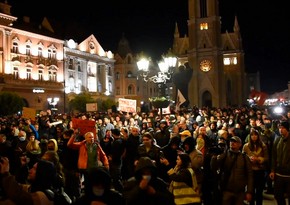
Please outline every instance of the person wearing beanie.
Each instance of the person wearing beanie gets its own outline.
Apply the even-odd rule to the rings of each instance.
[[[24,185],[20,184],[16,181],[14,176],[10,174],[9,169],[9,161],[7,157],[2,157],[0,161],[0,173],[1,185],[3,188],[6,195],[7,199],[3,201],[0,201],[0,204],[11,204],[36,205],[53,205],[53,201],[47,196],[46,191],[48,189],[53,189],[56,181],[56,170],[52,162],[41,160],[35,163],[33,167],[29,171],[28,179],[29,183]]]
[[[290,143],[289,122],[287,121],[282,121],[279,125],[279,131],[280,135],[274,142],[273,148],[272,151],[272,159],[271,172],[269,176],[273,181],[274,179],[274,196],[278,205],[285,205],[286,203],[286,199],[285,194],[290,197],[290,162],[289,164],[290,158]],[[289,204],[290,200],[288,197],[288,202]]]

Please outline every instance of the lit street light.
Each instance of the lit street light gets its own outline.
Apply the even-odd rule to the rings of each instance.
[[[57,97],[53,97],[55,98],[47,98],[47,102],[48,102],[50,106],[54,106],[51,108],[51,110],[55,111],[59,110],[55,107],[56,106],[60,99]]]
[[[163,55],[161,60],[158,64],[159,70],[157,73],[151,70],[150,69],[150,65],[151,59],[143,56],[142,55],[140,59],[137,63],[137,66],[141,76],[145,82],[152,82],[157,84],[159,89],[158,96],[158,98],[151,98],[150,100],[154,107],[160,109],[160,113],[162,118],[162,108],[166,108],[170,104],[170,100],[166,98],[165,94],[165,90],[166,84],[171,78],[175,70],[177,62],[177,58],[174,56],[169,52],[167,55]]]

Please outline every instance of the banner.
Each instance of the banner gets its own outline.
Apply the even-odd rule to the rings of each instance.
[[[83,136],[85,133],[89,132],[93,132],[95,137],[96,137],[96,129],[95,124],[97,123],[93,120],[89,120],[85,119],[85,120],[77,118],[72,118],[72,122],[74,130],[75,129],[79,129],[79,134]]]
[[[123,98],[119,98],[119,111],[132,113],[136,113],[136,104],[137,104],[136,100],[126,99]]]
[[[22,118],[26,118],[28,119],[35,120],[36,114],[36,110],[32,108],[24,107],[23,106],[22,114]]]
[[[87,103],[86,106],[86,111],[89,112],[93,112],[98,110],[97,107],[98,109],[97,104],[98,103]]]

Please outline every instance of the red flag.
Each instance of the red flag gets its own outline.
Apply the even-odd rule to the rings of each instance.
[[[255,103],[259,106],[265,105],[264,104],[268,96],[268,94],[267,93],[254,90],[252,90],[250,94],[250,98],[254,100]]]

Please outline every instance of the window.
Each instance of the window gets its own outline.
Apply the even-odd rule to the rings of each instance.
[[[237,63],[237,57],[227,57],[223,59],[224,65],[237,65],[238,61]]]
[[[29,81],[30,80],[32,79],[31,74],[32,69],[31,68],[27,68],[26,71],[26,77]]]
[[[129,85],[128,88],[128,94],[131,95],[131,94],[135,94],[133,85]]]
[[[31,53],[31,46],[30,45],[26,45],[26,55],[30,55]]]
[[[48,49],[48,58],[51,59],[52,57],[52,50],[50,49]]]
[[[38,57],[42,57],[43,55],[42,56],[42,51],[43,51],[41,47],[38,47]]]
[[[233,59],[233,63],[235,66],[238,62],[237,61],[237,57],[234,57]]]
[[[68,68],[71,70],[73,70],[73,59],[69,59],[69,64]]]
[[[70,92],[74,92],[74,78],[73,77],[69,77],[69,86]]]
[[[230,65],[230,58],[224,58],[224,65]]]
[[[116,74],[116,80],[119,80],[120,78],[120,73],[118,71]]]
[[[55,59],[56,59],[56,49],[53,49],[52,54],[52,58]]]
[[[120,87],[117,87],[116,90],[116,95],[120,95]]]
[[[69,78],[74,78],[74,72],[71,71],[67,72],[69,73]]]
[[[102,92],[102,85],[98,80],[97,92]]]
[[[13,42],[12,51],[14,53],[18,53],[18,43],[17,42]]]
[[[38,71],[38,78],[41,82],[43,79],[43,70],[41,69],[39,70]]]
[[[50,68],[48,72],[48,77],[50,82],[51,81],[56,82],[57,80],[57,72],[54,68]]]
[[[200,30],[208,30],[208,23],[201,23],[200,26]]]
[[[19,77],[19,72],[18,67],[13,67],[13,75],[14,79],[18,79]]]
[[[108,67],[108,75],[111,76],[112,76],[112,71],[111,67]]]
[[[77,62],[78,72],[82,72],[81,67],[81,66],[80,62]]]
[[[97,91],[96,82],[96,78],[94,77],[88,77],[88,91],[91,92],[96,92]]]
[[[112,82],[110,80],[108,83],[108,88],[110,93],[112,93]]]

